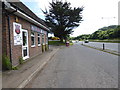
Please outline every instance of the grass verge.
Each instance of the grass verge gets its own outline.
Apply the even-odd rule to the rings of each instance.
[[[88,41],[95,42],[100,42],[113,43],[120,43],[120,40],[118,39],[119,40],[115,39],[117,40],[112,39],[114,40],[105,39],[107,40],[90,40]]]
[[[65,45],[65,43],[60,41],[49,41],[49,45],[53,45],[58,46]]]
[[[65,42],[57,41],[49,41],[49,45],[53,45],[57,46],[66,45]],[[71,43],[70,41],[70,45],[73,45],[72,41]]]

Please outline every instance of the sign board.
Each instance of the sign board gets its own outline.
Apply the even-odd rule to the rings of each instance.
[[[20,24],[13,22],[13,28],[14,40],[14,45],[22,45],[22,33],[21,24]]]
[[[31,30],[39,33],[46,34],[47,34],[47,31],[42,30],[42,29],[37,27],[33,25],[31,25]]]
[[[47,35],[47,31],[41,30],[41,33]]]
[[[37,32],[41,33],[41,29],[33,25],[31,25],[31,30]]]

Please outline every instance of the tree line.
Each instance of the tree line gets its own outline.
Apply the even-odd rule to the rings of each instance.
[[[95,33],[90,34],[86,34],[80,35],[76,37],[71,38],[74,40],[78,40],[91,39],[100,39],[98,40],[111,39],[120,38],[120,25],[109,25],[111,26],[101,28],[94,32]]]

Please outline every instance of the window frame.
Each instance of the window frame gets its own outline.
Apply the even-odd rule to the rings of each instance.
[[[40,43],[38,41],[38,46],[41,46],[41,34],[39,33],[37,33],[37,41],[39,37]]]
[[[35,43],[35,32],[31,32],[31,47],[35,47],[36,46]],[[34,37],[34,45],[32,45],[32,37]]]

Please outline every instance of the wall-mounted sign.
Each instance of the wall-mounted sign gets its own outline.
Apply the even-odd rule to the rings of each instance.
[[[37,32],[45,34],[47,34],[47,31],[45,31],[33,25],[31,25],[31,30]]]
[[[31,30],[37,32],[41,33],[41,29],[33,25],[31,25]]]
[[[43,33],[47,35],[47,31],[43,31],[45,32]]]
[[[47,31],[41,30],[41,34],[42,33],[46,35],[47,33]]]
[[[14,39],[14,45],[22,45],[22,33],[21,24],[20,24],[13,22],[13,27]]]

